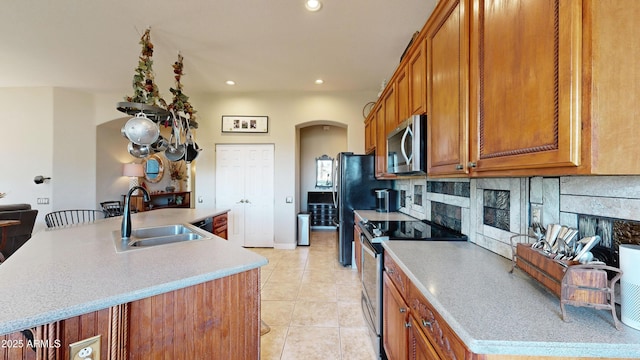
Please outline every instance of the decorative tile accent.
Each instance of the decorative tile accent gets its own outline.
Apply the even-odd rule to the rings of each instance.
[[[614,247],[617,252],[619,245],[624,244],[631,244],[640,245],[640,222],[634,221],[614,220],[613,227],[613,231]]]
[[[401,190],[399,191],[400,195],[400,207],[406,207],[406,200],[407,194],[406,190]]]
[[[443,194],[470,198],[470,182],[459,182],[437,181],[427,181],[427,192]]]
[[[435,223],[458,231],[462,231],[462,208],[457,206],[431,201],[431,221]]]
[[[640,245],[640,222],[627,220],[615,219],[585,215],[578,215],[578,221],[579,237],[582,238],[589,236],[598,235],[602,238],[599,245],[617,252],[620,244],[633,244]]]
[[[510,192],[501,190],[483,190],[483,224],[507,231],[510,231]]]
[[[423,185],[414,185],[414,189],[413,202],[414,205],[423,206]]]

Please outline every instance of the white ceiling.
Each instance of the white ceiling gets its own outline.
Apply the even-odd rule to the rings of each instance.
[[[170,98],[169,87],[174,85],[171,65],[177,58],[178,50],[184,57],[185,75],[182,80],[185,93],[233,91],[378,91],[382,81],[392,75],[413,33],[421,29],[438,0],[323,0],[322,10],[314,13],[306,11],[302,0],[3,0],[0,13],[0,87],[47,86],[73,88],[94,92],[122,91],[124,95],[132,95],[131,82],[140,52],[139,39],[146,28],[151,26],[151,39],[155,49],[153,58],[157,84],[163,97]],[[230,78],[238,84],[231,87],[223,83]],[[315,78],[324,78],[324,85],[314,85]]]

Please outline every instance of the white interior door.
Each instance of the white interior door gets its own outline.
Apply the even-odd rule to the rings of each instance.
[[[216,148],[216,207],[231,209],[228,218],[228,233],[229,241],[248,247],[273,247],[274,235],[274,150],[273,144],[257,145],[228,145],[218,144]]]
[[[255,145],[247,150],[245,167],[246,171],[245,182],[245,234],[244,245],[250,247],[273,247],[274,237],[274,149],[273,145]]]

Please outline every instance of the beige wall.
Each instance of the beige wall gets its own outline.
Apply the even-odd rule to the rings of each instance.
[[[215,206],[215,155],[213,151],[216,143],[275,143],[275,246],[281,248],[295,248],[296,238],[296,217],[299,207],[300,171],[299,150],[301,146],[299,137],[300,129],[310,125],[326,123],[343,126],[346,130],[346,150],[360,153],[364,152],[364,120],[362,114],[362,106],[375,97],[375,92],[360,92],[358,93],[323,93],[215,94],[192,97],[194,106],[198,111],[200,127],[197,133],[198,144],[204,149],[196,162],[196,172],[195,197],[197,207],[208,207]],[[221,115],[269,115],[269,132],[265,134],[237,134],[221,133]],[[294,203],[286,203],[286,197],[294,198]],[[197,202],[200,197],[202,202]]]
[[[92,97],[85,93],[64,89],[43,87],[41,88],[0,88],[0,122],[2,137],[0,144],[0,151],[3,155],[2,170],[0,177],[0,192],[8,193],[5,198],[0,199],[0,204],[27,203],[39,211],[36,231],[44,227],[43,219],[45,214],[51,211],[70,207],[81,208],[95,208],[95,132],[94,113]],[[53,177],[51,181],[38,185],[33,182],[33,178],[38,175]],[[48,198],[50,202],[46,205],[37,205],[37,198]]]
[[[39,228],[45,227],[41,219],[47,212],[65,208],[97,208],[99,201],[118,197],[128,189],[128,179],[120,176],[122,164],[133,160],[126,151],[126,140],[118,133],[125,116],[116,110],[116,105],[122,98],[122,94],[89,94],[79,91],[55,88],[12,88],[0,90],[0,124],[4,135],[0,147],[4,155],[0,191],[8,194],[0,204],[27,203],[40,210]],[[295,246],[296,216],[299,208],[300,170],[299,152],[300,146],[300,128],[318,124],[332,124],[346,128],[346,151],[361,153],[364,148],[362,106],[376,97],[374,92],[332,93],[215,94],[192,96],[192,103],[198,111],[200,127],[196,134],[197,142],[204,150],[192,167],[196,174],[194,189],[194,200],[196,207],[215,207],[215,150],[215,143],[275,143],[276,160],[275,177],[275,212],[276,246],[286,248]],[[269,132],[265,134],[221,134],[221,115],[269,115]],[[33,184],[33,177],[37,175],[51,176],[53,181],[40,185]],[[36,199],[48,196],[50,205],[36,205]],[[286,203],[286,197],[293,197],[294,203]]]

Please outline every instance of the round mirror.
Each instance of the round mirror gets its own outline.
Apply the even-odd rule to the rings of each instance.
[[[163,163],[162,158],[155,154],[153,154],[147,158],[144,162],[144,168],[145,178],[148,182],[155,183],[159,182],[162,178],[164,173],[164,167]]]

